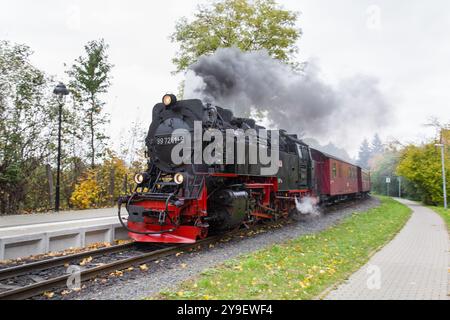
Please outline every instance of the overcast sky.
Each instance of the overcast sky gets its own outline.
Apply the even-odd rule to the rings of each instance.
[[[285,8],[301,12],[299,24],[305,34],[298,43],[300,50],[299,61],[317,60],[327,81],[335,84],[341,79],[360,74],[378,77],[383,92],[393,105],[394,119],[377,129],[383,139],[395,137],[404,142],[419,141],[434,134],[432,130],[423,126],[429,117],[434,116],[444,121],[450,121],[450,2],[446,0],[423,1],[389,0],[380,1],[352,0],[278,0]],[[111,114],[110,136],[119,138],[137,118],[147,125],[151,122],[151,108],[167,92],[176,92],[182,76],[170,75],[174,68],[171,62],[176,46],[170,43],[168,37],[173,32],[176,19],[183,16],[191,16],[200,1],[190,0],[141,1],[83,0],[61,1],[53,0],[0,0],[0,38],[29,45],[35,53],[32,58],[34,65],[66,82],[64,63],[70,63],[82,53],[83,45],[90,40],[102,38],[110,45],[110,58],[115,67],[113,71],[113,84],[107,97],[106,111]],[[356,121],[348,125],[354,127],[355,137],[352,141],[340,141],[334,137],[328,138],[338,146],[345,146],[352,156],[356,156],[358,147],[365,135],[370,138],[373,132],[364,131],[364,124]]]

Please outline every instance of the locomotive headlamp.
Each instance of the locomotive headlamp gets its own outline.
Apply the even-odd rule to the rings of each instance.
[[[140,185],[149,181],[150,180],[150,176],[148,172],[142,172],[144,173],[139,173],[134,176],[134,180],[136,183],[136,184]]]
[[[179,185],[183,183],[184,181],[184,177],[182,173],[176,173],[174,176],[174,182]]]
[[[140,184],[144,182],[144,175],[140,173],[139,173],[134,176],[134,180],[136,184]]]
[[[177,101],[176,96],[172,94],[167,94],[163,97],[162,101],[165,106],[168,107],[176,103]]]

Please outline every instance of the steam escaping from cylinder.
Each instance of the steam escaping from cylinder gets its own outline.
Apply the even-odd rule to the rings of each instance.
[[[347,143],[354,143],[355,134],[359,137],[372,134],[376,130],[392,121],[391,111],[392,107],[380,90],[378,80],[374,77],[359,75],[341,81],[333,86],[322,79],[320,69],[316,61],[310,61],[302,72],[294,72],[291,66],[274,59],[265,51],[242,52],[237,48],[221,48],[211,55],[201,57],[197,62],[190,66],[185,78],[185,98],[199,98],[207,102],[232,109],[236,116],[247,117],[252,114],[263,115],[272,129],[284,129],[291,133],[314,137],[327,143],[331,138],[342,147],[348,147]],[[359,122],[355,129],[355,120]]]
[[[320,215],[320,211],[317,205],[317,199],[312,197],[303,197],[299,200],[296,196],[295,200],[296,208],[298,212],[304,215],[309,215],[316,216]]]

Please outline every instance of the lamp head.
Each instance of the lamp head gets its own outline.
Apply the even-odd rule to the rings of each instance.
[[[60,102],[63,102],[65,95],[66,97],[69,93],[69,91],[66,87],[62,82],[59,82],[55,88],[54,88],[53,92],[57,97]]]

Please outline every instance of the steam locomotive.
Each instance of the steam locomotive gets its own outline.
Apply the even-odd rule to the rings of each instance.
[[[146,171],[135,175],[136,188],[133,193],[119,198],[119,221],[128,231],[131,238],[138,242],[181,243],[194,243],[199,239],[205,238],[210,231],[222,231],[256,223],[262,220],[274,220],[298,215],[297,205],[304,199],[311,199],[318,204],[325,204],[356,197],[362,197],[370,192],[370,174],[359,167],[310,147],[295,135],[282,131],[268,131],[263,127],[257,125],[253,119],[235,117],[230,110],[204,103],[198,99],[177,101],[176,95],[168,94],[153,109],[153,118],[145,141],[148,166]],[[263,152],[274,159],[276,170],[270,173],[267,161],[263,162]],[[206,161],[202,156],[208,147],[215,161]],[[128,215],[126,222],[121,214],[121,205],[125,205]],[[231,138],[225,143],[217,138],[220,133]],[[215,142],[215,148],[206,142]],[[184,161],[179,161],[178,156]]]

